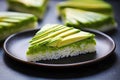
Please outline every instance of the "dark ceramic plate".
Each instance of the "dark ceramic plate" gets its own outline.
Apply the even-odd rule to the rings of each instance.
[[[94,33],[96,35],[95,39],[96,37],[97,44],[96,48],[96,52],[87,54],[80,55],[73,57],[69,57],[56,60],[49,60],[34,62],[28,62],[26,59],[26,51],[28,47],[29,43],[29,41],[35,34],[38,30],[29,30],[31,31],[27,31],[19,33],[12,35],[6,39],[5,44],[4,42],[4,47],[5,53],[13,59],[27,64],[39,66],[43,66],[58,67],[64,67],[75,66],[79,66],[87,64],[91,64],[92,63],[97,62],[104,59],[109,56],[113,52],[115,48],[115,44],[113,40],[108,36],[105,34],[98,31],[92,30],[86,30],[86,31]]]

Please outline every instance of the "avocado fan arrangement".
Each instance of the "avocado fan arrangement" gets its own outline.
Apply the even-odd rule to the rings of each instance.
[[[101,31],[106,31],[111,30],[116,28],[117,24],[115,21],[114,16],[113,9],[112,11],[112,6],[106,2],[102,0],[66,0],[68,1],[63,1],[57,4],[56,9],[58,15],[61,19],[63,21],[64,25],[56,24],[47,24],[42,27],[33,37],[29,42],[30,45],[26,51],[26,55],[27,61],[33,61],[33,62],[41,60],[46,60],[57,59],[66,57],[75,56],[81,54],[89,53],[97,51],[96,50],[96,45],[95,34],[88,32],[83,31],[80,29],[95,29]],[[16,12],[0,12],[0,40],[3,40],[10,35],[18,32],[33,29],[35,29],[37,25],[37,19],[43,19],[48,6],[49,1],[47,0],[7,0],[9,10],[18,11]]]
[[[44,26],[43,26],[36,34],[32,39],[30,42],[30,45],[27,52],[27,60],[30,61],[48,60],[53,59],[57,59],[70,56],[75,56],[79,54],[89,53],[91,52],[95,52],[95,48],[96,42],[94,37],[95,35],[91,33],[85,32],[78,29],[72,28],[74,27],[69,27],[61,25],[56,24],[50,25],[52,24],[48,24]]]
[[[58,3],[57,8],[58,16],[60,16],[61,17],[63,21],[66,26],[72,26],[79,29],[84,29],[88,28],[95,29],[101,31],[108,31],[116,28],[117,26],[117,24],[114,19],[114,15],[113,10],[111,5],[107,3],[102,0],[68,0],[66,1],[65,1]]]

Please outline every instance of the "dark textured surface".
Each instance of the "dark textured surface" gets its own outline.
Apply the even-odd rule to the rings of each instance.
[[[120,80],[120,7],[119,9],[120,1],[118,0],[105,0],[112,4],[115,12],[115,16],[117,23],[118,21],[118,26],[117,30],[106,33],[113,38],[113,39],[116,43],[116,47],[115,52],[111,56],[107,58],[103,61],[101,61],[95,64],[89,65],[84,66],[86,67],[80,67],[76,69],[70,68],[69,72],[67,69],[67,71],[63,69],[63,71],[57,71],[54,69],[51,70],[51,71],[44,69],[40,69],[33,66],[27,66],[19,63],[15,61],[10,59],[8,56],[4,55],[3,49],[2,47],[2,43],[1,41],[0,48],[0,80],[35,80],[52,79],[68,79],[89,80]],[[57,17],[57,15],[55,13],[55,6],[58,1],[61,1],[59,0],[51,0],[49,6],[49,8],[47,12],[44,20],[43,21],[39,21],[39,27],[47,23],[61,23]],[[7,6],[4,0],[0,0],[0,11],[7,11]]]

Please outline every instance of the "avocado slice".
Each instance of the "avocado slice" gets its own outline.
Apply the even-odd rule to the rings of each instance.
[[[59,47],[67,45],[81,40],[88,38],[95,36],[94,35],[90,33],[81,31],[81,32],[68,36],[62,39],[57,45],[57,47]]]

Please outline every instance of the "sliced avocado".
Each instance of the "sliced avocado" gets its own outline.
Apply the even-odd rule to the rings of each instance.
[[[88,23],[88,20],[90,22],[89,18],[87,17],[86,17],[85,13],[86,15],[86,11],[75,9],[69,8],[67,8],[63,11],[66,11],[63,13],[67,16],[64,17],[69,19],[70,18],[83,22],[81,23]]]
[[[41,38],[39,36],[39,39],[35,40],[32,41],[35,42],[31,44],[31,42],[29,47],[27,53],[27,55],[34,54],[39,54],[37,53],[45,55],[44,54],[44,53],[49,52],[55,51],[63,49],[68,46],[74,48],[80,47],[80,45],[85,43],[87,45],[88,43],[92,43],[92,44],[96,41],[92,39],[94,39],[94,34],[89,33],[81,31],[78,29],[72,28],[74,27],[70,27],[64,26],[66,27],[62,29],[57,31],[53,32],[47,36],[45,36]],[[48,29],[46,28],[45,30],[44,25],[42,28],[44,28],[44,30],[42,29],[40,30],[43,30],[45,32],[50,29],[48,27]],[[42,35],[40,34],[37,34],[34,36],[38,35]],[[51,26],[53,26],[52,24]],[[57,25],[56,27],[58,27]],[[40,32],[39,30],[38,32]]]
[[[33,39],[29,42],[31,43],[35,40],[36,40],[45,36],[47,36],[52,33],[59,30],[64,28],[64,26],[60,25],[55,25],[53,26],[49,27],[51,28],[45,29],[43,31],[43,29],[37,32],[35,37],[33,37]]]
[[[5,27],[9,26],[9,27],[13,25],[13,23],[4,22],[0,22],[0,26],[7,26]]]
[[[65,37],[79,32],[81,31],[78,29],[71,29],[71,30],[64,32],[58,35],[57,37]]]
[[[37,44],[41,45],[46,44],[48,46],[54,46],[60,41],[61,41],[62,38],[79,32],[81,31],[78,29],[72,29],[67,31],[66,31],[62,33],[58,34],[59,35],[53,38],[51,37],[52,38],[47,38],[44,40],[39,41],[39,43]]]
[[[12,10],[20,12],[28,13],[33,14],[37,17],[41,19],[42,19],[44,15],[48,4],[48,0],[7,0],[8,6],[9,9]]]
[[[113,25],[113,28],[117,26],[115,25],[116,21],[115,23],[114,18],[108,15],[106,15],[98,13],[87,11],[82,10],[78,9],[66,8],[64,11],[63,16],[61,16],[65,18],[63,18],[64,20],[64,24],[68,26],[73,26],[79,29],[84,28],[91,28],[101,30],[101,26],[102,27],[105,25],[110,25],[108,24]],[[108,28],[109,30],[109,27]]]
[[[69,17],[69,19],[66,15],[66,19],[64,18],[63,20],[65,24],[65,25],[69,26],[73,26],[69,23],[71,23],[78,26],[79,24],[77,20],[76,22],[76,19]]]
[[[31,45],[31,47],[40,46],[44,46],[42,45],[46,46],[46,44],[48,44],[51,40],[51,38],[49,38],[47,39],[42,41],[35,44]]]
[[[50,24],[47,24],[40,29],[42,30],[40,30],[35,34],[39,34],[43,33],[43,31],[49,30],[50,28],[50,30],[57,27],[61,27],[61,26],[57,24],[52,24],[54,25]]]
[[[21,20],[11,19],[2,19],[3,23],[4,22],[12,23],[10,22],[15,23],[19,23],[20,21]]]
[[[79,0],[77,1],[68,1],[60,2],[57,6],[59,14],[61,14],[62,10],[66,8],[72,8],[85,10],[90,11],[96,12],[104,14],[113,16],[112,7],[111,5],[104,1],[100,0],[93,0],[95,1],[91,0]]]
[[[48,44],[48,46],[57,46],[57,45],[62,39],[63,38],[67,36],[69,36],[76,33],[80,32],[80,30],[78,29],[71,29],[73,30],[69,30],[60,34],[52,39]]]
[[[34,41],[30,42],[30,44],[34,44],[38,42],[42,41],[49,38],[56,36],[61,33],[65,31],[67,31],[73,29],[72,27],[65,27],[65,28],[58,31],[52,33],[44,37]]]
[[[94,36],[93,34],[81,31],[81,32],[68,36],[62,39],[57,45],[57,47],[59,47],[67,45],[81,40]]]
[[[52,39],[51,40],[47,45],[48,46],[57,47],[57,45],[62,39],[62,37],[56,37]]]
[[[14,12],[0,12],[0,40],[2,40],[9,36],[10,35],[14,33],[27,30],[35,28],[37,24],[37,20],[35,16],[31,14],[22,13]]]

